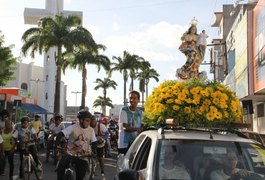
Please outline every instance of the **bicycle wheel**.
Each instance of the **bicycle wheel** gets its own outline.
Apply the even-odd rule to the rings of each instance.
[[[66,170],[65,174],[63,179],[66,180],[74,180],[74,175],[72,171],[70,170]]]
[[[30,163],[31,163],[29,159],[29,157],[25,157],[22,165],[23,169],[22,167],[23,171],[23,174],[22,172],[23,176],[23,180],[30,180],[31,172],[30,167]]]
[[[96,164],[95,158],[91,157],[89,157],[88,160],[88,175],[87,176],[89,180],[94,180],[95,176]]]
[[[37,179],[37,180],[41,180],[43,177],[43,168],[41,162],[39,161],[41,168],[39,169],[37,169],[36,165],[34,168],[35,175]]]

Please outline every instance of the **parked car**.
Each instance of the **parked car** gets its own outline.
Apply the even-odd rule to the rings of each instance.
[[[117,171],[116,180],[120,176],[126,177],[129,179],[138,174],[142,175],[147,180],[172,179],[172,177],[166,177],[171,173],[162,174],[160,170],[165,161],[172,160],[175,165],[182,163],[190,177],[189,179],[209,179],[210,173],[217,169],[220,169],[224,167],[223,162],[225,160],[230,160],[229,152],[235,152],[237,161],[237,168],[243,169],[248,173],[249,177],[255,177],[255,179],[263,179],[265,174],[265,147],[253,140],[240,136],[244,136],[240,132],[222,129],[192,129],[167,126],[158,130],[148,130],[141,133],[134,141],[125,155],[120,154],[117,163]],[[172,146],[175,150],[175,154],[173,157],[165,151],[167,146]],[[179,173],[173,179],[187,179],[182,177],[183,173]],[[202,171],[201,167],[204,167],[204,171]]]

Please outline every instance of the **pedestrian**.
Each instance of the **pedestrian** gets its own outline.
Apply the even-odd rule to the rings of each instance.
[[[6,159],[8,159],[9,167],[9,180],[11,180],[13,179],[14,163],[14,155],[16,144],[16,139],[14,135],[13,122],[10,120],[6,120],[5,123],[5,127],[1,135],[3,139],[3,145],[4,155],[4,159],[2,163],[3,163],[3,173],[5,168],[6,163]]]
[[[124,154],[126,153],[129,147],[134,140],[137,136],[137,135],[143,131],[142,122],[143,115],[143,111],[137,107],[138,104],[140,100],[140,93],[137,91],[131,91],[129,94],[129,98],[130,106],[126,106],[121,108],[119,116],[119,126],[118,147],[118,152]]]
[[[4,129],[5,125],[5,120],[9,119],[10,114],[9,113],[5,108],[3,111],[2,109],[0,116],[1,114],[0,127],[0,134],[3,129]]]
[[[104,157],[106,141],[108,139],[109,135],[109,134],[108,130],[104,124],[99,121],[97,122],[95,118],[93,118],[91,122],[91,127],[94,128],[95,133],[97,138],[97,144],[98,142],[97,149],[97,155],[100,166],[101,172],[102,177],[104,177]]]
[[[88,169],[88,159],[87,157],[92,155],[92,152],[96,153],[97,144],[97,140],[95,136],[95,133],[92,127],[90,127],[90,123],[92,119],[92,114],[88,111],[83,111],[83,110],[78,112],[77,117],[79,119],[79,123],[75,124],[72,125],[66,128],[56,135],[56,145],[59,145],[62,138],[67,137],[68,137],[67,151],[68,153],[63,154],[60,161],[59,162],[57,168],[57,180],[62,180],[65,172],[66,167],[67,167],[71,160],[75,161],[76,179],[80,180],[84,178]],[[83,155],[82,153],[79,157],[73,156],[79,153],[80,153],[80,146],[76,147],[75,143],[76,144],[81,144],[77,141],[80,141],[80,136],[83,141],[82,143],[82,149]],[[72,154],[67,154],[70,153]]]
[[[42,122],[40,120],[40,116],[36,114],[33,123],[32,121],[32,125],[37,135],[38,135],[40,131],[42,128]]]
[[[110,135],[109,135],[107,139],[106,138],[105,149],[104,155],[105,153],[105,158],[110,158],[111,157],[110,152],[111,145],[110,144]],[[107,117],[103,117],[101,120],[101,123],[105,125],[106,129],[107,129],[109,134],[110,134],[110,131],[109,132],[108,125],[108,121]]]
[[[3,143],[3,139],[0,133],[0,161],[3,161],[4,157]],[[0,176],[4,176],[5,175],[3,171],[3,165],[1,162],[0,167]]]

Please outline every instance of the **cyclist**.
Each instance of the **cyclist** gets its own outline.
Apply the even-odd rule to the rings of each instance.
[[[96,134],[98,143],[97,148],[97,154],[100,167],[101,171],[101,174],[104,178],[104,159],[105,143],[109,136],[109,133],[105,125],[99,121],[97,122],[95,118],[93,118],[93,120],[91,122],[91,127],[94,128],[95,134]]]
[[[65,128],[64,124],[60,123],[63,121],[63,116],[60,114],[58,114],[54,116],[55,122],[50,125],[49,128],[49,134],[50,134],[48,138],[47,145],[46,157],[46,161],[44,162],[48,162],[49,160],[50,150],[54,148],[53,145],[54,141],[54,137]],[[57,162],[57,159],[55,159],[54,164],[58,163]],[[54,153],[54,157],[56,154],[57,153]]]
[[[70,126],[61,131],[56,137],[56,144],[60,144],[61,139],[66,136],[68,139],[67,153],[64,154],[59,162],[58,166],[57,167],[57,180],[62,180],[66,168],[72,159],[75,164],[76,174],[76,179],[80,179],[80,180],[84,178],[88,168],[88,160],[87,156],[91,155],[91,151],[96,152],[97,145],[97,141],[94,130],[90,126],[90,124],[92,117],[91,113],[88,111],[83,111],[83,110],[78,112],[77,117],[79,119],[79,123]],[[75,155],[80,154],[79,153],[82,155],[78,156],[72,156],[69,154]]]
[[[41,170],[41,164],[37,155],[35,144],[35,141],[37,141],[37,136],[35,131],[33,127],[29,125],[30,119],[28,116],[24,116],[21,120],[21,127],[17,129],[14,133],[14,136],[17,140],[18,138],[18,150],[20,153],[20,178],[23,178],[23,165],[22,167],[23,161],[23,157],[25,153],[26,145],[27,145],[29,153],[31,154],[37,166],[37,170]]]

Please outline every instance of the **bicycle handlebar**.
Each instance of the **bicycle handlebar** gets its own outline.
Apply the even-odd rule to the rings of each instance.
[[[60,146],[56,146],[57,149],[62,151],[67,154],[71,156],[81,158],[90,157],[94,157],[94,156],[93,152],[92,154],[82,154],[78,153],[74,154],[67,150],[68,149],[63,148]]]

